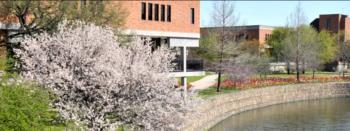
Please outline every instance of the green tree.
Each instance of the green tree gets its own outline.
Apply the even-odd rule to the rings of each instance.
[[[238,30],[228,30],[234,26],[238,23],[238,18],[234,9],[235,9],[233,4],[229,1],[221,1],[214,4],[213,8],[212,17],[212,21],[215,26],[219,28],[216,29],[212,31],[216,33],[218,33],[214,35],[218,37],[216,38],[217,42],[211,44],[213,44],[218,48],[214,48],[216,52],[218,60],[219,61],[214,64],[216,64],[215,69],[218,73],[217,88],[217,92],[220,92],[221,88],[221,82],[222,76],[224,73],[231,72],[226,70],[224,69],[228,69],[226,60],[231,59],[226,56],[233,56],[229,53],[231,53],[235,52],[233,48],[231,51],[230,47],[236,48],[235,47],[237,46],[230,46],[233,45],[237,45],[236,36],[238,36],[237,31]]]
[[[307,52],[309,48],[308,47],[312,44],[305,44],[309,42],[303,40],[310,40],[305,36],[309,35],[307,34],[308,30],[305,30],[306,24],[306,19],[305,15],[301,6],[301,3],[299,2],[294,11],[289,17],[287,27],[290,27],[292,31],[285,40],[285,41],[287,45],[282,47],[285,49],[283,53],[284,53],[284,57],[290,61],[294,61],[296,66],[296,76],[298,83],[300,80],[300,65],[302,64],[304,68],[305,63],[302,57],[304,57]]]
[[[345,67],[348,63],[350,60],[350,52],[349,54],[350,46],[350,40],[346,40],[345,38],[349,36],[345,36],[347,35],[344,31],[340,31],[342,32],[339,32],[336,36],[338,47],[338,51],[337,54],[338,60],[342,62],[342,64],[343,64],[341,69],[340,70],[342,74],[343,77],[345,77],[345,69],[346,69]]]
[[[299,34],[300,46],[299,44],[300,50],[299,48],[300,57],[299,57],[301,62],[302,68],[303,73],[305,73],[306,69],[311,69],[313,73],[313,78],[315,77],[315,73],[318,68],[324,63],[323,57],[325,57],[321,54],[326,50],[323,39],[320,39],[318,32],[313,28],[312,28],[309,26],[303,25],[305,26],[301,26],[299,30],[300,30]]]
[[[322,65],[327,63],[330,62],[335,59],[338,48],[338,44],[336,42],[335,36],[333,35],[329,32],[325,30],[322,31],[317,34],[317,38],[312,38],[316,36],[315,35],[311,36],[308,36],[312,39],[317,40],[317,43],[313,43],[318,45],[314,45],[312,51],[308,54],[313,54],[306,57],[309,67],[311,67],[313,74],[312,76],[314,79],[316,70],[323,66]],[[315,31],[310,32],[313,33],[317,31]]]
[[[336,40],[335,36],[330,33],[330,32],[324,30],[320,32],[318,37],[319,37],[320,50],[319,54],[322,61],[322,63],[326,63],[331,61],[335,59],[338,48],[339,48],[337,42],[336,44]]]
[[[214,44],[218,41],[217,38],[217,33],[209,32],[208,33],[208,34],[203,37],[201,37],[199,41],[200,45],[198,48],[195,48],[193,49],[197,55],[204,59],[212,62],[218,59],[219,58],[217,54],[218,54],[217,51],[218,50],[216,45]]]
[[[274,29],[271,35],[267,41],[267,44],[272,47],[270,51],[270,53],[271,57],[275,59],[278,62],[282,60],[284,60],[283,57],[283,48],[284,44],[283,40],[290,34],[290,28],[284,27],[279,27]]]
[[[300,25],[293,30],[290,35],[285,38],[284,42],[285,44],[283,48],[283,54],[288,60],[289,61],[294,61],[296,65],[297,77],[298,82],[300,79],[300,74],[298,74],[302,71],[305,71],[307,67],[311,67],[306,65],[308,64],[312,64],[319,63],[320,61],[319,53],[321,53],[320,50],[320,45],[318,39],[318,35],[316,31],[312,28],[310,26],[304,25]]]
[[[62,12],[64,19],[71,20],[80,20],[100,26],[109,26],[117,28],[123,25],[125,21],[124,20],[127,15],[127,13],[124,9],[121,2],[115,1],[101,1],[103,0],[95,1],[90,1],[84,0],[82,1],[64,1],[60,2],[59,10]]]

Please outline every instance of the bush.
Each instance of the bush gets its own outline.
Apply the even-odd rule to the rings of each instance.
[[[45,128],[45,126],[51,125],[55,119],[57,113],[51,110],[50,103],[51,102],[49,93],[46,89],[39,88],[29,84],[16,84],[12,82],[14,84],[8,84],[8,82],[1,82],[0,89],[0,130],[41,130]]]

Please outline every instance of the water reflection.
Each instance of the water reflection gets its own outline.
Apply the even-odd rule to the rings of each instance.
[[[271,106],[250,111],[243,112],[239,114],[232,116],[217,124],[217,125],[210,129],[210,131],[350,131],[350,98],[333,98],[331,99],[326,99],[305,101],[282,104]]]

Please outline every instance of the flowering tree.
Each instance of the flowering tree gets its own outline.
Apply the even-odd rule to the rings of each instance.
[[[255,67],[253,66],[253,62],[255,62],[254,57],[249,54],[245,53],[242,53],[241,55],[234,58],[232,58],[225,62],[224,68],[225,72],[228,77],[228,79],[234,82],[234,87],[236,87],[237,86],[237,82],[243,82],[249,79],[256,71]]]
[[[53,34],[43,33],[34,37],[27,36],[21,40],[22,44],[22,48],[16,50],[17,57],[21,60],[22,76],[27,79],[34,80],[52,90],[58,98],[54,104],[64,118],[76,121],[79,124],[87,125],[88,129],[95,130],[112,128],[119,124],[128,124],[135,125],[141,129],[152,130],[157,129],[166,130],[175,129],[181,125],[181,119],[187,108],[184,103],[180,92],[174,86],[176,81],[172,78],[168,77],[168,73],[172,70],[172,66],[171,62],[174,57],[173,53],[167,48],[161,47],[153,51],[150,42],[146,40],[136,39],[131,42],[122,45],[117,42],[117,38],[110,29],[80,22],[75,23],[74,26],[67,26],[66,22],[59,24],[58,31]]]

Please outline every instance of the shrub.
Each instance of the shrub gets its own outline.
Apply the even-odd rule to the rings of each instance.
[[[131,124],[147,130],[161,129],[165,130],[174,129],[181,126],[181,113],[187,110],[180,91],[174,88],[176,80],[167,75],[172,69],[171,61],[174,59],[174,55],[168,48],[162,47],[152,50],[151,42],[139,39],[135,39],[128,43],[122,45],[116,41],[118,39],[110,29],[80,22],[76,22],[73,27],[63,23],[59,25],[57,33],[51,35],[47,33],[43,33],[38,36],[33,37],[27,36],[21,41],[22,49],[16,51],[18,57],[20,57],[23,69],[21,75],[26,78],[37,81],[40,84],[52,89],[58,98],[54,105],[60,112],[64,118],[76,121],[80,124],[86,125],[90,130],[101,130],[110,128],[120,124]]]
[[[56,113],[53,111],[51,111],[50,103],[51,101],[49,92],[46,90],[41,88],[35,87],[29,84],[10,84],[7,82],[2,82],[0,86],[0,130],[42,130],[46,125],[50,125],[54,121],[56,117]]]

